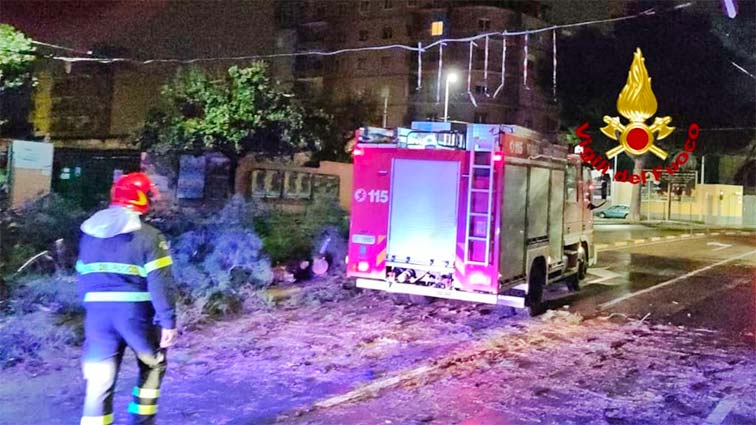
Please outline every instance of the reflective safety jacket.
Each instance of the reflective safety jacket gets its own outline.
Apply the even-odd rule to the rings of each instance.
[[[81,228],[83,235],[80,242],[79,257],[76,266],[80,294],[84,303],[105,302],[151,302],[156,313],[155,320],[163,329],[175,329],[175,313],[174,302],[170,291],[173,287],[173,280],[171,270],[172,260],[168,250],[168,245],[162,234],[152,226],[141,222],[139,215],[123,207],[112,207],[96,213],[82,224]]]

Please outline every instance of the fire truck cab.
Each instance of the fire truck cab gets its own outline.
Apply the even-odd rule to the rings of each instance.
[[[589,265],[595,264],[596,255],[593,243],[590,174],[576,155],[568,155],[567,148],[550,143],[538,133],[520,126],[439,122],[413,122],[411,128],[384,129],[368,127],[357,130],[354,152],[354,181],[347,266],[347,276],[355,278],[358,287],[423,297],[434,297],[528,308],[533,315],[543,311],[545,291],[552,285],[561,284],[561,290],[577,291]]]

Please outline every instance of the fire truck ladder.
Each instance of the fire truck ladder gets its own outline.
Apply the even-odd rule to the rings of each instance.
[[[469,171],[465,238],[464,253],[464,259],[466,264],[488,265],[490,261],[491,245],[491,232],[493,193],[494,159],[493,146],[484,142],[474,141],[472,147]],[[484,257],[475,254],[475,258],[471,258],[473,253],[472,243],[485,243]],[[485,197],[485,211],[473,210],[477,206],[481,205],[474,198]],[[485,187],[480,187],[480,182],[486,182]]]

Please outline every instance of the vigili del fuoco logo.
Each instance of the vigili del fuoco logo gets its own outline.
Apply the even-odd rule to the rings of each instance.
[[[642,155],[650,152],[662,160],[666,160],[669,155],[666,151],[654,143],[669,136],[676,128],[669,126],[672,120],[670,116],[656,117],[650,126],[645,122],[657,113],[657,101],[651,86],[651,79],[645,66],[645,61],[640,48],[636,48],[626,83],[619,95],[617,102],[617,109],[620,115],[629,121],[626,125],[620,117],[604,115],[603,120],[607,125],[600,129],[603,134],[618,142],[617,146],[606,152],[606,159],[589,147],[592,141],[591,136],[585,133],[589,126],[587,122],[577,128],[576,134],[581,140],[580,145],[583,149],[581,153],[581,159],[606,175],[610,165],[607,159],[611,159],[623,152],[632,157]],[[689,159],[689,154],[694,151],[700,128],[694,123],[689,126],[687,139],[683,149],[667,167],[657,166],[652,169],[655,179],[659,180],[664,172],[674,176]],[[646,174],[628,176],[628,171],[615,171],[615,181],[625,181],[636,184],[646,182]]]

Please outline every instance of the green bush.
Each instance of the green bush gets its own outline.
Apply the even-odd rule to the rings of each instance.
[[[34,367],[39,366],[58,356],[60,351],[68,347],[81,344],[83,337],[83,309],[80,302],[73,276],[61,276],[57,277],[30,277],[14,283],[11,288],[11,298],[9,304],[10,315],[0,319],[0,368],[10,367],[19,363],[24,363]]]
[[[51,194],[28,204],[16,212],[7,212],[2,218],[2,239],[0,249],[0,259],[5,266],[5,273],[13,273],[34,255],[45,250],[50,250],[58,265],[65,268],[72,268],[76,257],[81,224],[88,215],[73,201]],[[63,249],[54,249],[55,241],[63,239]]]
[[[10,316],[4,320],[0,319],[0,368],[5,368],[13,366],[19,363],[26,363],[32,366],[43,364],[47,359],[51,359],[67,347],[80,344],[83,338],[83,327],[80,317],[76,319],[66,316],[62,316],[44,311],[37,311],[32,313]]]
[[[301,213],[285,212],[274,208],[258,216],[255,222],[255,229],[262,238],[264,248],[270,257],[273,264],[279,264],[294,260],[309,259],[312,254],[319,249],[319,243],[322,239],[321,234],[329,229],[334,230],[337,235],[345,238],[348,234],[348,215],[338,204],[335,200],[316,200]]]

